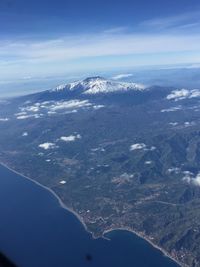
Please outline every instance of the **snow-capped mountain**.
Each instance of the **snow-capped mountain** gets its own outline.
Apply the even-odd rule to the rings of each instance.
[[[146,87],[142,84],[134,83],[121,82],[110,80],[105,79],[101,77],[91,77],[83,80],[74,82],[67,84],[61,85],[50,91],[53,91],[51,92],[66,91],[78,91],[82,93],[83,94],[95,94],[106,93],[123,92],[133,90],[141,91],[145,90]]]

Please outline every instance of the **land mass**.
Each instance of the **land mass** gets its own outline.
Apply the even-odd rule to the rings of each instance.
[[[120,91],[105,92],[104,87],[95,88],[95,94],[84,93],[94,87],[88,89],[87,84],[91,85],[95,79],[79,84],[64,86],[54,90],[0,102],[0,161],[10,168],[48,188],[57,195],[64,205],[79,217],[87,229],[95,238],[101,237],[108,231],[116,229],[124,229],[132,231],[146,239],[182,265],[195,267],[200,266],[200,181],[199,177],[200,149],[200,116],[199,99],[200,93],[196,90],[179,90],[172,88],[158,87],[144,88],[140,86],[127,85],[124,93],[120,84]],[[101,86],[107,85],[106,81],[100,82]],[[103,88],[104,92],[98,91]]]
[[[85,223],[83,218],[78,214],[71,209],[66,206],[55,192],[49,188],[24,175],[23,174],[16,171],[17,170],[12,169],[4,163],[0,161],[0,165],[21,176],[26,179],[27,179],[48,191],[52,194],[54,195],[54,196],[58,201],[62,208],[74,214],[75,217],[81,222],[84,227],[85,230],[91,234],[94,239],[99,238],[103,238],[107,240],[111,240],[105,235],[108,233],[118,230],[127,231],[132,233],[145,240],[149,243],[155,248],[161,251],[164,255],[168,257],[177,263],[178,265],[183,266],[185,266],[183,264],[178,261],[179,260],[175,258],[163,249],[155,244],[154,243],[151,239],[151,238],[147,236],[140,232],[137,232],[130,228],[117,228],[109,229],[103,232],[104,233],[100,236],[95,236],[94,233],[89,231],[86,224]]]

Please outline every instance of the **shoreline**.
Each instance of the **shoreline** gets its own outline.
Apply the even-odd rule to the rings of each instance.
[[[136,235],[137,237],[141,238],[147,242],[156,249],[160,251],[161,253],[162,251],[163,256],[170,258],[172,261],[176,262],[179,266],[183,267],[187,267],[188,266],[184,265],[178,261],[178,260],[173,257],[166,251],[162,248],[152,242],[149,238],[147,238],[149,237],[144,235],[139,232],[135,231],[132,229],[128,227],[120,227],[116,228],[110,229],[104,231],[103,234],[103,236],[108,233],[110,233],[114,231],[126,231],[131,232],[131,233]],[[109,240],[109,238],[106,238],[105,236],[105,238]]]
[[[50,193],[57,199],[58,203],[61,207],[69,212],[70,212],[77,218],[84,228],[86,232],[90,234],[93,239],[104,238],[102,239],[110,240],[109,238],[105,237],[105,234],[115,231],[119,230],[122,231],[126,231],[130,232],[143,239],[151,245],[156,249],[157,249],[163,253],[163,255],[169,258],[173,261],[177,263],[179,266],[183,267],[187,267],[187,265],[184,265],[178,261],[178,260],[173,257],[166,251],[162,248],[155,244],[146,236],[128,227],[121,227],[113,228],[104,231],[102,235],[103,236],[95,237],[94,233],[90,232],[87,227],[82,217],[76,212],[70,208],[66,206],[60,197],[50,188],[42,184],[23,174],[22,174],[8,166],[8,165],[2,162],[0,162],[0,165],[14,173],[32,182],[46,190]]]
[[[0,165],[13,172],[18,175],[19,175],[24,178],[27,179],[32,182],[46,190],[50,193],[57,199],[59,205],[64,209],[70,212],[80,221],[83,226],[85,230],[93,236],[91,232],[89,231],[88,230],[86,225],[81,216],[73,210],[65,205],[60,197],[50,188],[36,181],[31,178],[20,173],[8,166],[4,163],[0,162]]]

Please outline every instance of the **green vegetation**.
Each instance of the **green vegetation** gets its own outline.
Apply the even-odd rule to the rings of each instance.
[[[13,114],[18,111],[18,103],[11,109],[11,105],[1,106],[2,114],[11,116],[8,122],[0,122],[0,160],[21,173],[53,189],[66,205],[71,208],[83,218],[89,230],[96,236],[101,236],[104,231],[121,227],[130,228],[147,236],[152,242],[165,250],[181,262],[189,266],[200,267],[200,186],[193,181],[200,170],[200,110],[195,107],[199,104],[197,100],[187,100],[178,103],[165,100],[163,96],[146,98],[139,97],[137,102],[133,95],[125,97],[119,95],[112,98],[94,97],[95,104],[105,104],[105,107],[97,110],[86,108],[78,111],[78,113],[46,115],[38,119],[31,118],[18,121]],[[72,142],[63,142],[58,139],[62,136],[68,136],[75,133],[80,134],[82,138]],[[38,145],[45,142],[51,142],[56,144],[57,148],[44,150]],[[180,110],[172,112],[162,112],[160,111],[179,104],[183,105]],[[146,148],[130,151],[131,144],[145,144]],[[186,171],[193,173],[190,180],[182,179],[187,175]],[[22,136],[23,132],[27,132],[29,136]],[[67,183],[59,184],[63,180]]]

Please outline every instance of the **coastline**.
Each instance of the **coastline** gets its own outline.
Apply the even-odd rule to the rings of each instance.
[[[187,265],[184,265],[178,261],[178,260],[173,257],[166,251],[162,248],[152,242],[148,236],[146,236],[128,227],[121,227],[113,228],[104,231],[102,235],[103,236],[95,237],[94,233],[90,232],[87,227],[82,217],[76,212],[70,208],[66,206],[58,195],[50,188],[36,181],[29,177],[18,172],[10,167],[6,164],[2,162],[0,162],[0,165],[14,173],[21,176],[22,177],[29,180],[30,181],[41,187],[49,192],[57,199],[58,203],[61,207],[74,215],[80,222],[83,226],[86,232],[87,232],[91,235],[93,239],[104,238],[102,239],[110,240],[109,238],[105,237],[105,234],[108,233],[119,230],[122,231],[126,231],[130,232],[143,239],[151,245],[156,249],[157,249],[163,253],[163,255],[169,258],[173,261],[177,263],[179,266],[183,267],[187,267]]]
[[[144,235],[139,232],[135,231],[132,229],[128,227],[118,227],[120,228],[115,228],[106,230],[103,232],[103,236],[108,233],[115,231],[126,231],[130,232],[143,239],[156,249],[162,252],[164,256],[168,257],[169,258],[173,261],[177,263],[179,266],[184,267],[189,267],[186,265],[184,265],[178,261],[178,260],[173,257],[166,251],[162,248],[152,242],[149,238],[147,238],[149,237]],[[109,240],[109,238],[105,237],[105,238]]]
[[[13,169],[5,164],[6,163],[0,162],[0,165],[13,172],[18,175],[19,175],[24,178],[27,179],[32,182],[46,190],[52,194],[57,200],[59,205],[64,209],[72,213],[81,223],[86,231],[92,235],[93,238],[92,232],[91,234],[90,230],[89,232],[86,225],[81,216],[73,210],[65,205],[61,199],[53,190],[46,186],[45,186],[29,177],[22,174]]]

